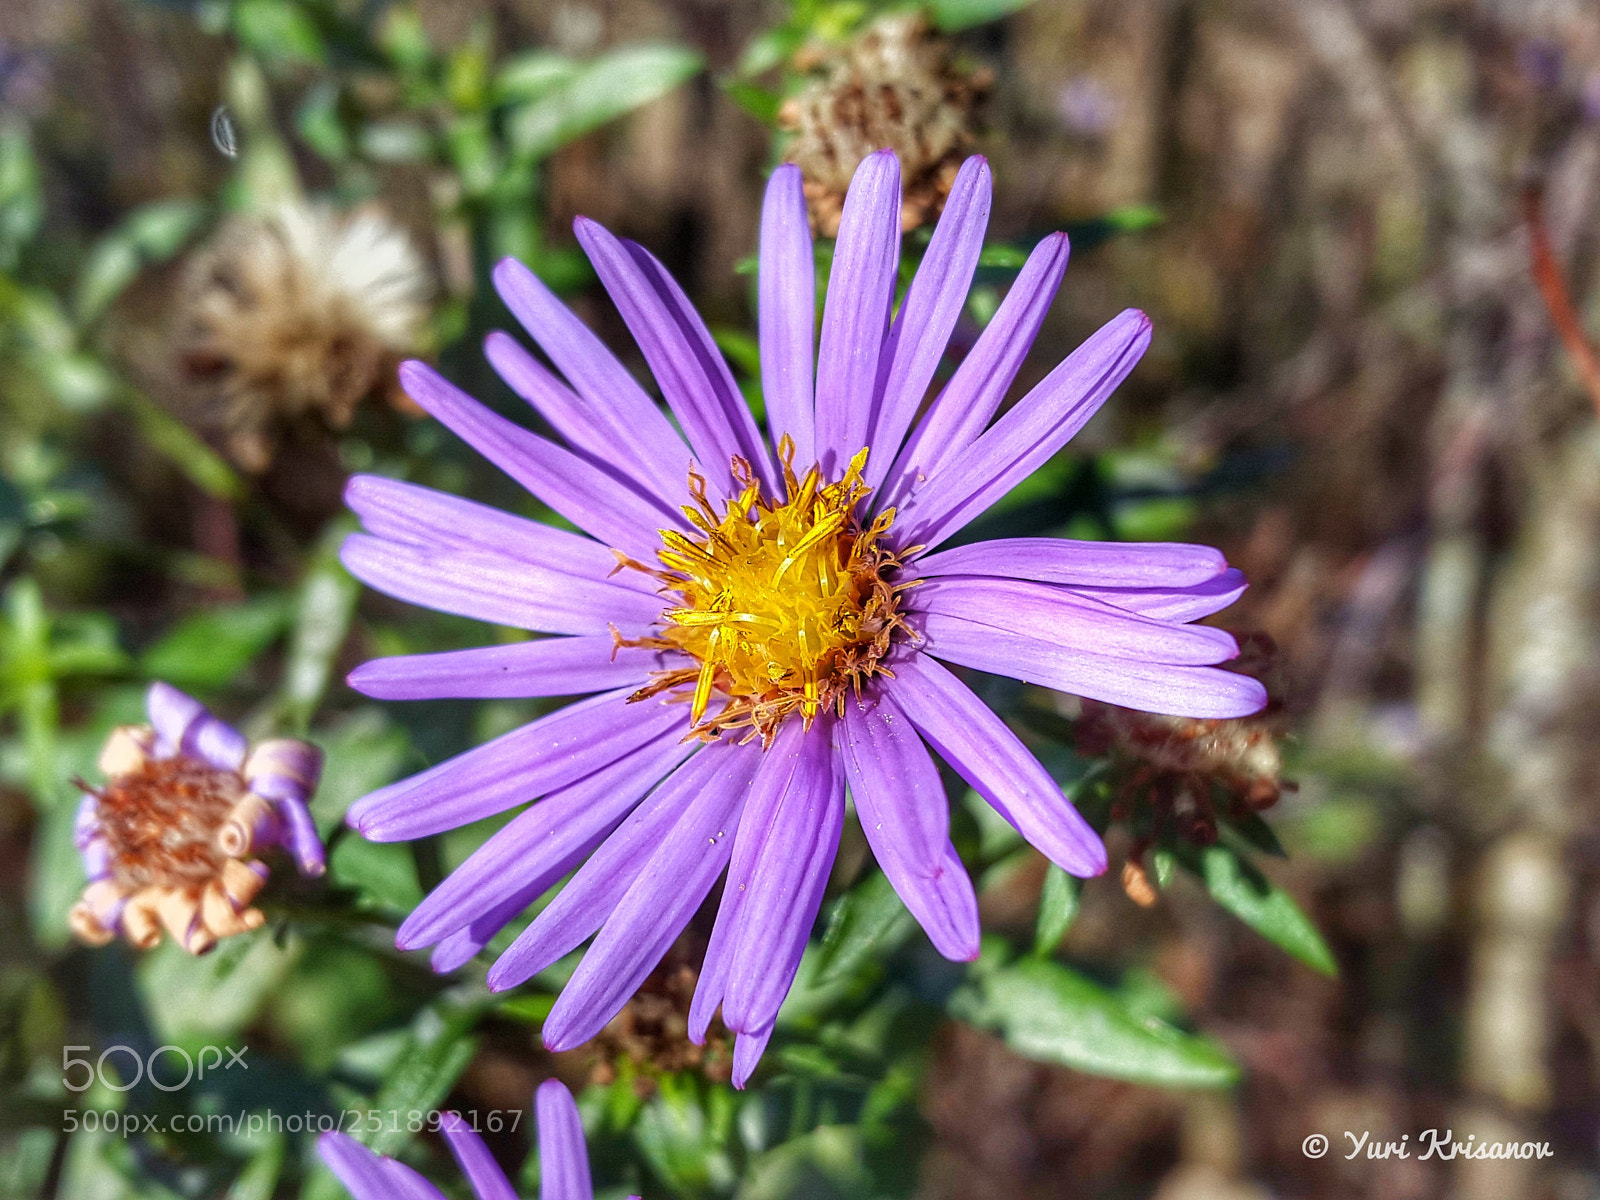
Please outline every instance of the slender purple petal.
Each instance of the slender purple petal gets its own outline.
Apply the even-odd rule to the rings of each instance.
[[[963,162],[926,252],[897,315],[882,353],[878,374],[882,377],[871,438],[872,452],[864,474],[867,485],[875,487],[887,476],[906,432],[921,405],[963,308],[982,246],[992,200],[992,178],[985,158],[975,155]]]
[[[844,204],[824,308],[816,381],[816,452],[826,477],[837,478],[851,458],[866,445],[873,421],[872,408],[881,350],[888,327],[899,253],[901,193],[899,163],[891,151],[881,150],[865,158],[855,172]]]
[[[579,780],[672,729],[681,729],[685,721],[681,707],[650,701],[628,704],[628,690],[619,690],[576,702],[434,767],[365,796],[350,807],[346,820],[371,841],[403,841],[438,833],[502,811]]]
[[[356,1200],[443,1200],[441,1193],[419,1175],[393,1160],[381,1157],[348,1135],[330,1131],[319,1136],[317,1144],[319,1155]]]
[[[653,786],[677,767],[694,750],[672,730],[637,750],[532,805],[489,838],[419,904],[400,926],[395,943],[403,951],[429,945],[468,923],[483,910],[529,892],[536,899],[584,858],[619,824]]]
[[[726,486],[733,457],[738,456],[752,464],[771,490],[777,482],[766,446],[719,350],[686,296],[661,264],[637,243],[620,241],[600,225],[581,216],[574,224],[576,235],[648,363],[665,399],[682,426],[708,480]]]
[[[885,687],[896,703],[934,750],[1034,846],[1054,863],[1076,876],[1093,876],[1105,871],[1107,860],[1104,844],[1034,757],[1008,727],[956,677],[925,654],[915,654],[895,664],[896,677]]]
[[[319,877],[325,873],[325,850],[315,823],[305,801],[295,797],[286,797],[275,801],[274,808],[281,825],[280,841],[295,860],[299,872],[306,877]]]
[[[759,1062],[773,1034],[773,1029],[770,1025],[767,1029],[753,1033],[741,1032],[736,1035],[734,1051],[731,1082],[736,1089],[743,1090]]]
[[[969,447],[900,502],[897,526],[909,542],[933,547],[972,520],[1052,457],[1089,419],[1138,362],[1150,340],[1150,321],[1143,313],[1129,309],[1104,326]]]
[[[202,703],[166,683],[157,681],[147,690],[146,709],[158,738],[169,753],[179,752],[192,725],[209,712]]]
[[[376,476],[357,475],[348,482],[345,493],[346,504],[361,517],[367,531],[385,539],[434,549],[483,551],[562,574],[599,580],[653,594],[659,585],[653,578],[639,571],[619,570],[616,554],[598,541],[424,487]]]
[[[1117,658],[1188,665],[1211,665],[1238,656],[1237,641],[1225,631],[1207,626],[1178,624],[1137,615],[1060,586],[1029,581],[976,576],[940,576],[909,592],[913,610],[925,616],[912,622],[936,644],[931,629],[944,628],[949,619],[1043,641],[1063,650],[1079,650]]]
[[[593,1192],[586,1145],[580,1116],[570,1092],[558,1080],[545,1080],[536,1091],[536,1109],[540,1171],[540,1200],[592,1200]]]
[[[1079,594],[1153,619],[1187,622],[1207,617],[1231,605],[1243,594],[1248,585],[1241,571],[1230,568],[1212,579],[1190,586],[1134,588],[1073,588]]]
[[[699,752],[689,765],[713,768],[608,918],[553,1007],[543,1026],[543,1043],[554,1052],[573,1048],[597,1034],[637,989],[690,920],[728,861],[742,806],[763,756],[758,744],[718,743]]]
[[[575,389],[595,409],[595,417],[614,435],[614,453],[636,465],[655,493],[673,505],[686,487],[690,456],[688,447],[646,392],[597,337],[523,264],[507,257],[494,267],[494,285],[504,302]]]
[[[837,851],[844,814],[844,778],[831,742],[831,718],[824,717],[807,730],[790,720],[767,753],[750,794],[750,824],[741,821],[738,836],[738,862],[730,872],[727,886],[748,891],[738,911],[738,927],[723,1004],[723,1021],[736,1032],[755,1032],[770,1028],[792,983],[820,906]]]
[[[1074,694],[1148,712],[1199,718],[1232,718],[1254,714],[1266,704],[1266,690],[1256,679],[1210,666],[1158,664],[1076,650],[951,615],[927,614],[921,617],[926,653],[948,661]]]
[[[724,765],[724,750],[716,753],[699,753],[665,779],[602,844],[487,973],[491,991],[514,986],[561,958],[599,930],[699,794],[712,785]]]
[[[639,647],[619,647],[608,633],[603,635],[542,639],[456,651],[389,657],[370,661],[355,669],[347,679],[351,687],[375,699],[402,700],[449,698],[513,698],[579,695],[643,683],[652,671],[663,669],[664,653]]]
[[[785,163],[774,170],[766,188],[761,218],[758,287],[759,346],[763,391],[772,446],[776,447],[785,435],[794,442],[794,464],[801,473],[815,461],[815,420],[813,402],[813,369],[815,353],[815,268],[811,235],[800,167]]]
[[[917,732],[886,693],[870,701],[846,701],[843,720],[836,726],[835,738],[864,833],[881,868],[941,954],[954,961],[972,961],[979,953],[980,928],[976,895],[966,869],[950,841],[948,801],[939,774]]]
[[[569,451],[489,411],[420,362],[408,361],[399,368],[402,386],[413,400],[538,498],[587,533],[637,558],[649,560],[660,544],[655,532],[663,526],[682,526],[682,516],[660,500],[651,500]]]
[[[901,451],[878,503],[879,509],[900,503],[922,480],[929,479],[976,440],[989,423],[1019,371],[1056,294],[1067,265],[1070,247],[1065,233],[1048,236],[1036,246],[990,322]]]
[[[430,966],[437,974],[449,974],[470,962],[513,920],[536,900],[542,892],[529,886],[493,907],[480,912],[466,924],[439,940],[430,956]]]
[[[664,605],[659,598],[605,581],[566,575],[525,563],[481,552],[435,550],[358,533],[349,535],[341,548],[340,559],[352,575],[379,591],[420,606],[492,623],[539,632],[563,634],[605,634],[614,626],[631,638],[640,635],[657,621]]]
[[[1224,556],[1212,547],[1177,543],[1108,543],[1049,538],[1016,538],[987,541],[957,547],[916,559],[915,570],[918,575],[988,575],[1078,586],[1129,588],[1188,586],[1212,579],[1228,569]]]
[[[452,1112],[445,1115],[441,1123],[440,1130],[453,1156],[461,1169],[478,1200],[518,1200],[516,1193],[483,1141],[457,1113]]]
[[[487,335],[484,347],[486,356],[503,381],[522,398],[530,403],[569,445],[585,459],[613,476],[642,479],[652,494],[668,497],[684,492],[687,481],[687,455],[677,476],[670,476],[671,462],[659,454],[644,460],[630,445],[637,435],[620,427],[617,413],[604,404],[594,404],[573,392],[511,336],[497,330]]]

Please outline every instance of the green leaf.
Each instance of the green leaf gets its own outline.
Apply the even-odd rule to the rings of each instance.
[[[950,33],[1001,19],[1029,5],[1033,0],[929,0],[928,8],[934,24],[941,32]]]
[[[335,658],[345,642],[361,585],[345,570],[338,557],[339,548],[356,523],[348,517],[331,522],[319,542],[300,592],[294,630],[286,663],[281,699],[282,711],[293,728],[304,733],[328,685]]]
[[[580,65],[567,56],[544,50],[537,50],[515,55],[504,61],[494,76],[492,92],[495,103],[525,102],[537,99],[571,80],[580,70]]]
[[[86,324],[98,318],[133,280],[140,270],[141,262],[137,248],[124,234],[115,233],[99,241],[90,252],[83,269],[78,278],[74,308],[79,322]]]
[[[177,466],[189,480],[207,494],[222,500],[236,500],[244,494],[243,484],[230,466],[187,428],[141,393],[131,389],[124,389],[122,398],[146,442]]]
[[[321,35],[302,7],[287,0],[240,0],[233,9],[234,31],[241,43],[266,59],[319,65],[325,58],[325,49]]]
[[[1049,957],[1057,950],[1079,911],[1082,883],[1054,864],[1050,864],[1047,870],[1040,901],[1036,927],[1034,954],[1040,957]]]
[[[639,106],[658,97],[695,75],[703,67],[700,55],[679,46],[642,44],[620,48],[580,66],[569,79],[512,112],[506,129],[509,142],[525,156],[539,158]]]
[[[329,857],[331,879],[338,885],[355,889],[363,902],[391,912],[405,914],[421,902],[425,892],[418,882],[413,857],[407,844],[371,842],[357,836],[344,836],[337,841]]]
[[[268,596],[241,603],[208,609],[185,618],[144,653],[142,672],[151,679],[162,679],[181,688],[203,690],[219,688],[231,682],[242,671],[286,629],[292,609],[286,597]]]
[[[1035,1060],[1063,1065],[1095,1075],[1167,1087],[1226,1087],[1238,1080],[1238,1067],[1221,1046],[1207,1037],[1189,1034],[1153,1017],[1135,1015],[1119,996],[1060,964],[1038,959],[1027,959],[988,971],[973,986],[959,990],[951,1000],[953,1014],[974,1024],[999,1031],[1012,1049]]]
[[[983,247],[977,263],[980,268],[993,268],[1018,269],[1024,265],[1028,257],[1027,252],[1017,247],[1005,244],[994,244]]]
[[[1299,961],[1326,975],[1337,976],[1337,963],[1320,933],[1287,892],[1270,882],[1251,864],[1226,847],[1213,846],[1202,852],[1198,865],[1190,855],[1185,864],[1201,876],[1213,898],[1225,909]]]
[[[875,872],[839,900],[834,908],[818,954],[812,987],[820,987],[851,977],[870,960],[884,958],[908,940],[918,927],[884,873]]]
[[[404,730],[391,724],[381,708],[367,707],[353,712],[330,731],[319,733],[318,741],[325,754],[324,768],[319,786],[311,803],[312,814],[325,834],[338,825],[354,800],[396,779],[405,758],[409,742]]]
[[[180,251],[205,217],[205,206],[195,199],[179,198],[144,205],[130,213],[123,225],[125,234],[147,261],[160,261],[171,257]]]
[[[778,92],[737,79],[723,80],[722,87],[726,94],[748,113],[764,124],[771,125],[775,123],[782,99]]]
[[[407,1127],[413,1113],[420,1114],[424,1122],[449,1092],[476,1052],[476,1040],[468,1035],[480,1014],[493,1005],[493,997],[475,992],[467,997],[448,993],[420,1012],[396,1067],[383,1084],[371,1107],[386,1113],[392,1108],[401,1114],[399,1122],[385,1122],[383,1129],[365,1135],[371,1148],[379,1154],[395,1154],[413,1135]]]

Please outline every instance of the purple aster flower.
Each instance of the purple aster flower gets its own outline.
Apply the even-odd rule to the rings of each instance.
[[[1190,717],[1235,717],[1259,710],[1266,695],[1257,681],[1215,666],[1238,652],[1226,632],[1190,623],[1230,604],[1245,582],[1205,546],[1010,539],[941,550],[939,546],[1047,461],[1082,427],[1136,363],[1149,341],[1149,320],[1132,309],[1115,318],[996,420],[1067,265],[1068,239],[1058,233],[1039,244],[973,349],[918,419],[977,262],[991,200],[987,163],[969,158],[897,314],[899,171],[892,153],[878,152],[859,167],[845,205],[814,362],[814,261],[799,171],[780,166],[767,188],[760,241],[759,325],[769,436],[764,439],[704,325],[681,290],[648,251],[580,218],[576,233],[638,343],[683,436],[604,346],[523,265],[507,259],[494,271],[498,291],[566,381],[504,334],[490,334],[486,352],[502,377],[558,431],[564,446],[489,412],[419,362],[401,368],[405,389],[423,407],[589,537],[579,536],[405,483],[357,476],[346,496],[369,530],[345,542],[344,563],[366,583],[415,604],[562,637],[370,662],[350,676],[355,688],[382,699],[593,695],[355,803],[347,819],[368,838],[388,842],[432,835],[542,797],[497,832],[408,917],[396,938],[402,949],[433,945],[436,970],[457,968],[567,872],[577,872],[489,970],[489,986],[508,989],[595,938],[543,1026],[551,1050],[572,1049],[606,1025],[673,942],[726,869],[727,880],[690,1014],[690,1037],[701,1042],[717,1007],[736,1038],[734,1080],[742,1087],[769,1038],[822,900],[850,793],[879,863],[938,949],[954,961],[975,958],[980,934],[974,889],[950,841],[948,806],[930,748],[1053,862],[1080,876],[1105,869],[1103,844],[1017,737],[940,660],[1124,706]]]
[[[106,784],[85,790],[76,820],[75,839],[90,883],[69,916],[73,930],[84,942],[101,946],[119,934],[141,950],[157,944],[163,928],[190,953],[206,952],[218,939],[259,927],[265,917],[250,905],[269,875],[266,865],[252,856],[276,845],[287,849],[304,875],[321,875],[324,869],[324,850],[307,805],[321,772],[321,751],[301,741],[277,738],[251,746],[242,734],[210,713],[202,704],[165,683],[156,682],[146,697],[150,725],[115,728],[98,760]]]
[[[586,1147],[578,1109],[569,1091],[557,1080],[548,1080],[540,1085],[535,1097],[541,1177],[540,1200],[594,1200]],[[318,1137],[319,1154],[356,1200],[444,1200],[442,1194],[417,1173],[386,1156],[380,1156],[347,1135],[334,1132]],[[468,1181],[476,1200],[516,1200],[515,1192],[479,1136],[456,1113],[446,1114],[440,1130]]]

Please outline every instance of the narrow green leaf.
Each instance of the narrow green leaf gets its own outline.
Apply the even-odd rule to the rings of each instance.
[[[950,33],[1001,19],[1029,5],[1033,0],[929,0],[928,8],[935,25],[941,32]]]
[[[1200,874],[1213,898],[1225,909],[1299,961],[1326,975],[1337,976],[1337,963],[1321,934],[1288,893],[1268,880],[1251,864],[1226,847],[1213,845],[1202,853],[1198,865],[1191,856],[1185,864]]]
[[[1220,1045],[1205,1036],[1188,1034],[1163,1021],[1133,1014],[1119,996],[1060,964],[1038,959],[1027,959],[991,971],[951,998],[953,1015],[1001,1033],[1010,1047],[1028,1057],[1107,1077],[1168,1087],[1227,1087],[1238,1079],[1238,1067]]]
[[[700,55],[679,46],[643,44],[619,48],[582,65],[570,78],[512,113],[506,130],[510,143],[525,156],[539,158],[641,105],[660,96],[695,75],[703,67]]]
[[[495,1003],[486,992],[465,997],[447,994],[419,1013],[395,1068],[383,1083],[371,1107],[381,1112],[399,1111],[399,1122],[387,1122],[376,1132],[362,1134],[376,1153],[393,1155],[413,1136],[408,1126],[415,1112],[424,1122],[446,1096],[474,1055],[477,1041],[469,1035],[479,1016]]]
[[[361,587],[340,562],[337,554],[346,536],[355,529],[353,519],[346,518],[332,522],[320,540],[300,592],[294,630],[287,659],[282,690],[282,711],[293,728],[304,733],[328,685],[335,658],[345,642]]]
[[[1034,949],[1035,956],[1048,957],[1055,953],[1079,912],[1082,883],[1054,864],[1050,864],[1047,869],[1039,906]]]
[[[151,679],[161,679],[182,688],[213,689],[227,685],[286,629],[292,609],[286,597],[266,596],[242,603],[208,609],[185,618],[145,652],[142,664],[144,674]]]
[[[580,65],[567,56],[544,50],[536,50],[512,56],[503,63],[494,76],[493,97],[496,103],[524,102],[537,99],[559,86],[570,81],[580,70]]]
[[[325,58],[325,49],[321,35],[303,8],[286,0],[240,0],[233,8],[234,31],[240,42],[266,59],[319,65]]]
[[[238,499],[244,494],[244,486],[231,467],[185,426],[138,391],[124,388],[121,398],[139,428],[141,436],[155,449],[179,468],[188,479],[203,491],[216,498],[230,501]]]
[[[812,986],[820,987],[852,977],[869,959],[882,959],[905,943],[916,930],[916,923],[884,874],[875,872],[836,902],[818,954],[816,972]]]
[[[722,86],[726,94],[748,113],[764,124],[771,125],[775,123],[782,99],[778,92],[736,79],[723,81]]]

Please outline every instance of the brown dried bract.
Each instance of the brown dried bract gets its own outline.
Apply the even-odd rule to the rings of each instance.
[[[796,134],[784,157],[800,167],[814,228],[821,236],[836,236],[847,187],[858,164],[870,154],[887,147],[895,152],[902,166],[902,229],[909,231],[939,215],[963,159],[971,152],[977,108],[992,85],[992,73],[985,68],[970,69],[959,63],[949,42],[934,35],[920,14],[899,12],[872,23],[845,46],[821,59],[826,75],[784,102],[778,114],[779,126]]]

